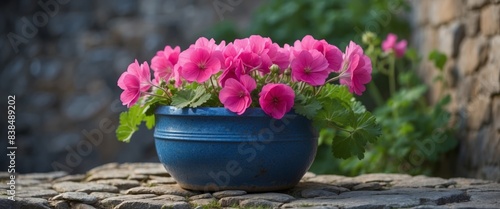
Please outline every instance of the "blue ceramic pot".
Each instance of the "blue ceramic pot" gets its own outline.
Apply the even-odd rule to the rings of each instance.
[[[186,108],[180,109],[169,106],[161,106],[156,111],[155,143],[159,158],[167,170],[180,186],[186,189],[205,191],[213,191],[233,189],[249,191],[249,192],[281,190],[290,188],[297,184],[313,162],[317,149],[317,132],[312,128],[311,121],[294,113],[287,113],[280,121],[267,116],[260,108],[250,108],[242,115],[237,115],[224,108]]]

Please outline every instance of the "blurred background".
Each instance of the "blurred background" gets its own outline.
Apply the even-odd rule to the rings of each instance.
[[[373,98],[372,88],[359,99],[383,121],[383,137],[375,144],[369,147],[364,159],[337,160],[332,158],[328,144],[321,144],[311,171],[318,173],[335,173],[345,175],[355,175],[368,172],[399,172],[443,176],[462,176],[500,180],[500,1],[496,0],[373,0],[264,1],[256,0],[112,0],[108,1],[52,0],[5,0],[0,3],[0,86],[1,108],[7,108],[7,95],[16,95],[16,171],[20,173],[62,170],[72,173],[82,173],[95,166],[110,162],[158,162],[152,132],[142,128],[128,144],[117,141],[114,132],[117,125],[119,113],[125,109],[119,100],[120,89],[115,85],[119,76],[133,60],[148,61],[166,45],[178,45],[184,50],[200,36],[214,38],[218,41],[246,37],[252,34],[267,36],[279,44],[290,43],[308,34],[336,45],[343,50],[350,39],[361,44],[364,31],[374,32],[381,41],[391,32],[411,43],[405,57],[397,61],[398,95],[388,94],[387,78],[375,69],[374,82],[378,86],[379,100]],[[7,120],[0,120],[2,130],[0,142],[7,148]],[[0,167],[7,167],[6,148],[0,148]],[[399,111],[403,116],[397,120],[385,119],[388,113]],[[446,59],[442,67],[433,63],[437,54]],[[7,118],[3,110],[1,118]]]

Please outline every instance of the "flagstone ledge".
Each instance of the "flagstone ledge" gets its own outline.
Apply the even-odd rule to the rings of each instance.
[[[173,208],[178,209],[229,208],[306,208],[310,209],[331,208],[354,208],[358,209],[373,208],[500,208],[500,183],[477,179],[458,178],[444,179],[435,177],[419,176],[412,176],[404,174],[367,174],[354,177],[348,177],[336,175],[316,175],[312,173],[307,173],[296,187],[285,191],[261,193],[248,193],[244,191],[231,190],[208,193],[186,190],[179,187],[174,180],[163,168],[161,164],[155,163],[127,163],[123,164],[111,163],[90,170],[84,175],[69,175],[63,172],[59,172],[28,174],[19,174],[16,178],[16,192],[15,201],[10,200],[8,194],[9,184],[9,175],[0,172],[0,209],[132,209],[138,208],[157,209]]]

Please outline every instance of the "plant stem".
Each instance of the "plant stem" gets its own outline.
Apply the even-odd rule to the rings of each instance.
[[[162,90],[164,93],[165,91],[165,95],[167,96],[167,98],[171,99],[171,98],[168,91],[161,87],[156,85],[151,82],[150,83],[152,86]]]
[[[396,86],[395,69],[395,58],[394,56],[390,56],[389,69],[389,80],[390,94],[392,98],[395,94],[396,90]]]
[[[368,87],[370,90],[370,94],[375,101],[375,102],[377,105],[378,106],[382,106],[384,102],[383,98],[380,93],[380,91],[376,85],[375,86],[374,82],[370,82],[368,85]]]

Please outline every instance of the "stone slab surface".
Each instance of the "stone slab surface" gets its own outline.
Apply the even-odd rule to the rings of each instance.
[[[0,193],[0,209],[86,209],[177,208],[181,209],[228,208],[304,208],[312,209],[337,208],[347,209],[352,208],[362,209],[369,208],[500,208],[500,183],[478,179],[457,178],[447,179],[423,176],[412,176],[404,174],[367,174],[354,177],[348,177],[336,175],[316,175],[312,173],[307,173],[297,186],[289,190],[276,192],[252,193],[236,190],[230,190],[215,192],[208,192],[192,191],[181,188],[169,174],[164,170],[162,165],[157,163],[110,163],[93,169],[85,174],[71,175],[61,172],[27,174],[19,175],[22,182],[16,192],[15,201],[9,201],[5,186]],[[8,179],[0,179],[1,185],[6,185]]]

